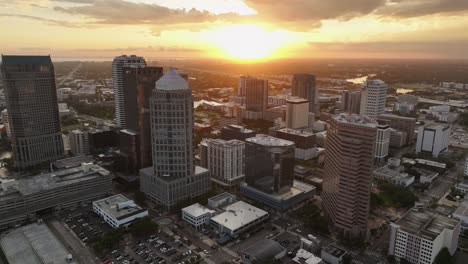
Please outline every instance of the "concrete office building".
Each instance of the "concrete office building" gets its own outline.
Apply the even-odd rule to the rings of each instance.
[[[112,192],[112,176],[110,172],[97,165],[89,163],[85,163],[80,166],[67,169],[59,170],[53,172],[25,178],[17,180],[2,181],[0,192],[0,230],[15,225],[19,222],[35,218],[36,213],[43,210],[60,208],[70,206],[83,201],[88,201],[105,196]]]
[[[315,134],[305,131],[286,128],[275,131],[275,136],[281,139],[287,140],[291,141],[295,143],[295,159],[308,160],[317,157],[318,153],[316,146],[316,139]]]
[[[128,151],[121,149],[122,154],[131,160],[135,160],[135,171],[138,171],[139,169],[152,166],[151,139],[150,114],[150,100],[156,81],[160,79],[163,74],[163,67],[130,68],[124,67],[122,72],[124,95],[123,105],[126,129],[133,132],[136,136],[135,140],[139,141],[135,145],[135,151]],[[127,137],[121,137],[121,145],[126,145]],[[127,147],[126,149],[132,150],[132,148]]]
[[[420,126],[418,129],[418,134],[416,146],[416,153],[424,153],[432,155],[434,157],[438,157],[440,153],[444,152],[448,150],[450,131],[450,125],[430,124],[432,125]]]
[[[64,150],[61,132],[56,90],[54,68],[50,56],[12,56],[2,55],[1,75],[3,76],[3,84],[5,92],[14,161],[15,166],[21,169],[62,158],[64,154]]]
[[[237,186],[244,181],[245,175],[245,142],[238,140],[231,140],[227,141],[220,139],[203,139],[199,146],[201,151],[200,156],[202,160],[201,165],[206,165],[206,167],[209,171],[211,179],[213,183],[222,187],[229,188]],[[202,152],[206,150],[206,154]]]
[[[333,230],[337,233],[345,237],[352,238],[367,238],[368,234],[367,226],[368,222],[370,197],[370,189],[372,181],[372,171],[377,130],[377,124],[374,120],[367,117],[353,114],[340,114],[332,118],[327,134],[325,157],[324,177],[322,197],[325,211],[330,217]]]
[[[239,80],[238,81],[238,97],[245,97],[246,95],[247,80],[251,77],[245,76],[240,76]]]
[[[407,140],[407,135],[405,132],[396,130],[395,129],[391,129],[390,132],[390,147],[393,147],[398,148],[402,147],[406,144]]]
[[[358,114],[360,113],[361,99],[361,91],[344,91],[342,92],[341,105],[341,110],[344,112]]]
[[[442,249],[446,247],[452,256],[457,249],[461,225],[461,221],[453,219],[437,213],[428,211],[420,212],[411,210],[406,214],[396,223],[391,223],[390,244],[388,254],[393,256],[397,259],[406,259],[409,263],[416,264],[433,264],[436,257]]]
[[[228,235],[232,237],[237,237],[237,236],[262,223],[269,218],[269,214],[265,211],[251,205],[242,201],[239,201],[225,207],[224,212],[215,216],[211,218],[210,223],[214,225],[219,233]]]
[[[69,134],[70,147],[70,151],[73,156],[80,156],[89,154],[90,150],[89,145],[89,136],[88,131],[75,129],[76,130],[72,130]]]
[[[244,140],[251,137],[255,137],[256,134],[255,131],[251,130],[239,125],[230,125],[223,127],[221,131],[221,139],[226,140],[231,140],[235,139],[237,140],[246,141]]]
[[[124,68],[142,68],[146,67],[146,63],[145,58],[134,55],[128,56],[124,55],[114,58],[112,65],[112,78],[113,86],[115,101],[115,119],[117,127],[126,128],[126,118],[124,106],[124,101],[125,93],[124,82],[123,78]]]
[[[215,211],[207,208],[197,203],[194,204],[189,206],[182,209],[182,220],[183,220],[191,225],[197,229],[204,226],[209,223],[210,219],[214,215]]]
[[[345,250],[338,247],[332,244],[331,244],[326,247],[324,247],[321,251],[321,259],[322,259],[327,262],[325,263],[336,264],[340,264],[344,262],[344,258],[347,252]]]
[[[309,104],[308,100],[296,97],[297,98],[293,97],[286,100],[286,128],[297,129],[305,128],[309,127],[309,115],[308,117],[309,109]]]
[[[375,157],[376,159],[381,161],[385,159],[388,155],[390,143],[391,129],[388,125],[378,125],[377,129],[377,133],[375,149]]]
[[[311,74],[294,74],[292,81],[292,96],[293,96],[305,99],[309,101],[309,113],[319,114],[319,96],[318,89],[316,86],[316,77]]]
[[[374,119],[385,112],[385,105],[387,93],[387,84],[380,80],[368,80],[364,85],[363,89],[361,93],[361,105],[360,114]]]
[[[210,179],[208,170],[194,165],[194,157],[193,134],[194,127],[193,110],[193,98],[187,81],[177,74],[175,70],[171,69],[157,81],[151,100],[151,129],[153,166],[140,170],[140,176],[141,190],[151,199],[169,209],[183,201],[206,193],[210,188]]]
[[[377,117],[377,122],[380,124],[385,124],[389,125],[392,129],[399,131],[405,132],[407,137],[406,136],[405,144],[412,144],[416,141],[415,140],[416,118],[404,117],[396,115],[390,114],[382,114]]]
[[[245,81],[246,105],[245,118],[250,119],[263,119],[263,118],[268,106],[268,80],[264,80],[251,77],[247,77]]]
[[[93,211],[103,219],[107,223],[111,226],[116,229],[120,227],[127,227],[139,218],[147,217],[149,212],[145,209],[143,209],[134,202],[121,194],[118,194],[113,196],[109,197],[93,202]]]
[[[408,115],[411,114],[415,114],[416,112],[416,107],[419,101],[419,97],[411,95],[406,94],[402,94],[398,96],[397,102],[395,102],[394,106],[394,110],[400,112],[398,113]]]

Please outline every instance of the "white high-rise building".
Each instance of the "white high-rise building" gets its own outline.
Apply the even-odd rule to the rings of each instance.
[[[443,248],[447,248],[450,254],[454,254],[458,246],[458,242],[461,228],[461,221],[457,220],[432,212],[419,212],[410,210],[398,223],[391,223],[391,229],[389,250],[388,254],[400,260],[405,258],[409,263],[416,264],[432,264],[437,256]]]
[[[293,97],[286,100],[286,127],[293,129],[300,129],[309,127],[309,104],[308,100],[296,97]]]
[[[208,170],[194,165],[193,132],[194,128],[193,109],[193,98],[187,81],[171,68],[165,75],[158,80],[150,102],[152,153],[153,166],[140,170],[141,190],[151,199],[169,209],[186,200],[206,193],[211,188]]]
[[[433,157],[438,157],[440,153],[444,152],[448,150],[450,131],[450,125],[434,124],[424,126],[420,126],[418,129],[418,133],[416,147],[416,153],[423,153],[432,154]]]
[[[116,125],[121,128],[126,128],[124,101],[123,73],[122,70],[125,67],[137,68],[142,67],[146,67],[146,63],[145,58],[134,55],[129,56],[124,55],[114,58],[112,66],[112,77],[114,94],[115,102],[115,117]]]
[[[211,180],[216,184],[229,188],[237,185],[244,181],[245,175],[245,142],[238,140],[230,140],[228,141],[220,139],[204,139],[201,143],[200,151],[201,149],[200,157],[207,160],[202,160],[201,164],[206,164],[211,176]]]
[[[375,158],[378,160],[382,160],[386,157],[388,156],[390,141],[391,130],[390,126],[386,125],[379,125],[377,128],[377,133],[375,149]]]
[[[84,131],[76,129],[77,130],[74,130],[69,133],[70,151],[74,156],[79,156],[89,154],[89,136],[88,131]]]
[[[385,112],[385,105],[387,93],[387,84],[381,80],[368,80],[364,85],[361,95],[361,105],[360,114],[370,117],[374,119]]]

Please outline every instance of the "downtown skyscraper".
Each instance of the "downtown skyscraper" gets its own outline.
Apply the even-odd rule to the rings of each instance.
[[[309,113],[318,114],[319,110],[319,95],[318,90],[316,86],[316,77],[311,74],[294,74],[292,81],[292,96],[300,97],[309,101]]]
[[[385,107],[387,92],[388,87],[386,83],[381,80],[368,80],[364,85],[361,95],[360,115],[368,116],[369,117],[375,119],[380,115],[385,112]]]
[[[245,118],[257,120],[258,119],[263,119],[264,115],[267,110],[268,106],[268,80],[259,79],[251,77],[247,77],[242,81],[244,86],[245,91],[246,111]]]
[[[22,169],[40,164],[44,162],[54,161],[63,157],[64,151],[60,123],[54,69],[50,56],[12,56],[2,55],[2,59],[1,72],[2,72],[9,123],[10,128],[13,153],[15,166]]]
[[[139,57],[135,55],[127,56],[128,55],[123,55],[118,57],[114,58],[112,65],[112,74],[113,86],[115,101],[115,119],[117,127],[125,129],[126,127],[126,116],[124,106],[124,91],[123,68],[139,68],[146,67],[146,62],[143,57]]]
[[[342,237],[350,239],[359,238],[366,239],[368,236],[368,222],[372,176],[372,169],[374,157],[374,147],[376,143],[377,123],[369,118],[353,114],[340,114],[332,118],[327,133],[323,189],[322,197],[324,210],[330,218],[333,231]]]
[[[204,193],[210,189],[210,179],[208,170],[194,165],[193,128],[194,130],[193,100],[189,83],[174,70],[170,69],[164,76],[157,81],[150,103],[152,151],[153,166],[140,170],[141,190],[154,201],[169,209],[181,202]]]

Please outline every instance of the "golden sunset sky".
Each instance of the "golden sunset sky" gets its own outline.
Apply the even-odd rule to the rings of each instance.
[[[298,58],[429,58],[468,59],[468,0],[33,0],[0,0],[0,52],[4,54],[50,54],[57,58],[99,58],[108,59],[121,54],[138,54],[149,58],[175,57],[225,58],[238,60],[251,59]]]

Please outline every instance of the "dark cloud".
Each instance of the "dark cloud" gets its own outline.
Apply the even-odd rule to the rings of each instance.
[[[414,42],[393,42],[389,41],[377,42],[355,42],[351,43],[341,42],[310,42],[309,45],[314,50],[319,51],[320,55],[325,57],[329,56],[360,57],[380,57],[403,58],[413,58],[424,57],[462,59],[468,59],[468,54],[466,51],[466,47],[468,47],[468,39],[463,39],[465,40]]]
[[[468,0],[393,0],[386,5],[381,7],[375,13],[383,16],[410,17],[415,17],[434,14],[449,13],[457,13],[464,12],[468,11]]]
[[[178,24],[210,22],[222,19],[226,19],[236,15],[230,14],[216,15],[206,11],[201,11],[194,9],[172,9],[162,6],[154,4],[138,3],[121,0],[115,0],[111,1],[103,0],[96,0],[92,1],[86,0],[54,0],[60,2],[65,2],[80,3],[81,5],[70,6],[66,7],[60,6],[56,6],[54,10],[74,15],[81,15],[95,20],[94,23],[105,24],[152,24],[156,25],[173,24]]]
[[[19,14],[6,14],[0,13],[0,18],[4,17],[5,18],[18,18],[30,20],[37,21],[45,23],[49,25],[55,26],[70,27],[78,27],[82,26],[78,24],[60,20],[57,20],[40,17],[27,15]]]

